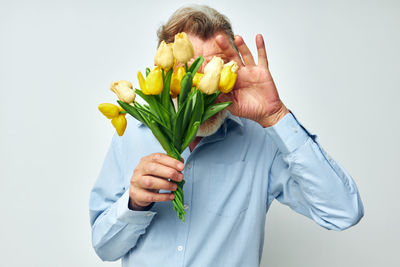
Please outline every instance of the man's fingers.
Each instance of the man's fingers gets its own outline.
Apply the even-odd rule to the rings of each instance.
[[[220,94],[218,97],[218,102],[226,102],[233,101],[233,97],[231,92],[227,94]]]
[[[149,203],[156,202],[169,201],[173,199],[174,199],[174,195],[171,193],[158,193],[152,192],[148,190],[147,190],[139,188],[136,188],[132,194],[135,196],[135,201],[138,205],[145,206],[149,205]]]
[[[183,178],[183,174],[179,172],[175,169],[155,162],[151,162],[144,164],[142,171],[142,175],[146,175],[155,176],[166,179],[170,179],[178,182],[182,180]]]
[[[216,40],[215,38],[217,44],[225,55],[230,60],[235,60],[236,62],[240,67],[243,66],[243,63],[238,53],[233,47],[232,45],[224,35],[219,34],[219,35],[216,36]]]
[[[265,46],[264,40],[262,35],[261,34],[257,34],[256,39],[256,43],[258,55],[258,65],[268,67],[268,61]]]
[[[250,50],[249,49],[245,43],[242,37],[237,35],[234,40],[235,44],[239,51],[243,59],[244,63],[246,66],[250,66],[255,65],[255,62]]]
[[[142,176],[138,181],[138,186],[144,189],[155,189],[159,190],[161,189],[170,191],[174,191],[178,188],[176,184],[165,179],[155,177],[151,176]]]
[[[165,154],[159,153],[155,153],[148,156],[150,161],[153,162],[155,162],[163,165],[177,170],[177,171],[181,171],[184,169],[184,165],[183,162],[177,160]]]

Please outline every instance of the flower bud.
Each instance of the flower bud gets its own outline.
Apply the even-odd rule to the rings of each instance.
[[[121,114],[116,117],[114,117],[111,121],[112,125],[114,126],[116,130],[118,135],[121,136],[123,135],[127,125],[127,121],[125,117],[125,114]]]
[[[182,32],[175,35],[175,39],[173,45],[173,54],[177,61],[184,64],[188,62],[194,55],[194,50],[192,45],[185,32]]]
[[[172,44],[166,44],[165,41],[162,41],[158,48],[154,61],[155,65],[158,66],[163,69],[167,70],[171,67],[172,67],[174,63],[174,59],[172,47]]]
[[[135,99],[136,94],[135,93],[133,90],[133,87],[131,82],[124,80],[120,80],[116,82],[113,82],[110,89],[117,95],[120,100],[126,103],[132,103]]]
[[[183,67],[178,67],[173,73],[171,79],[170,92],[172,96],[175,96],[179,94],[181,89],[181,81],[185,74],[185,71]]]
[[[103,103],[98,105],[98,108],[101,113],[109,119],[111,119],[118,116],[120,112],[119,106],[114,105],[114,104],[107,103]]]
[[[223,69],[221,73],[219,84],[219,90],[223,93],[228,93],[232,90],[234,86],[236,81],[237,75],[238,66],[236,62],[232,60],[229,63],[225,64]]]
[[[215,93],[218,89],[219,82],[220,78],[220,76],[224,63],[222,59],[214,56],[212,60],[205,66],[204,71],[204,75],[201,79],[198,86],[199,90],[206,94],[211,94]]]
[[[147,95],[157,95],[161,93],[163,89],[163,80],[161,68],[157,66],[152,71],[151,70],[145,80],[144,78],[140,71],[139,71],[137,75],[138,77],[140,87],[143,93]]]
[[[204,75],[203,73],[198,73],[196,72],[193,78],[193,86],[198,87],[200,81]]]

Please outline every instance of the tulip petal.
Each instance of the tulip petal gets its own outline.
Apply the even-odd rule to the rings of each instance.
[[[147,91],[148,93],[145,80],[141,72],[139,71],[137,74],[138,79],[140,88],[141,88],[141,90],[144,94],[148,94]]]
[[[113,119],[113,118],[118,116],[120,111],[118,107],[119,106],[117,106],[113,104],[107,103],[103,103],[98,105],[98,108],[101,113],[109,119]]]
[[[194,50],[192,45],[185,32],[182,32],[175,35],[175,39],[173,45],[173,54],[176,59],[180,62],[184,64],[188,62],[194,55]]]
[[[123,135],[127,125],[127,120],[126,122],[125,114],[120,114],[120,115],[116,117],[111,120],[112,125],[114,126],[116,130],[118,135],[121,136]]]

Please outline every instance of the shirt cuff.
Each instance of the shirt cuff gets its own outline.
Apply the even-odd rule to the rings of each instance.
[[[265,128],[266,132],[272,139],[278,147],[279,150],[283,153],[290,153],[294,151],[308,140],[309,136],[310,137],[315,140],[315,136],[310,134],[304,127],[300,124],[292,113],[288,113],[279,121],[275,125]]]
[[[152,220],[156,212],[150,211],[135,211],[128,208],[129,200],[129,190],[127,190],[121,197],[117,202],[117,219],[126,223],[131,223],[141,225],[149,225]]]

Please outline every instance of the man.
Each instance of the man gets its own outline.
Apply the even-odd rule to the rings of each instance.
[[[239,65],[237,82],[234,91],[219,100],[233,100],[229,112],[220,113],[202,125],[199,135],[182,155],[186,165],[160,152],[162,148],[146,127],[133,119],[128,120],[128,127],[123,137],[114,137],[100,174],[91,194],[90,209],[94,248],[101,259],[112,261],[122,258],[122,266],[259,266],[263,244],[266,213],[272,201],[276,199],[328,229],[343,230],[357,223],[363,215],[363,208],[356,186],[350,176],[320,148],[314,135],[309,134],[298,122],[281,101],[270,73],[262,35],[257,35],[256,40],[258,59],[257,64],[241,36],[234,37],[230,23],[223,15],[206,6],[194,6],[177,10],[158,33],[160,41],[172,42],[176,33],[186,31],[194,47],[196,57],[203,54],[206,63],[217,55],[226,61],[235,60]],[[179,220],[173,210],[171,201],[176,185],[168,179],[180,182],[184,177],[186,182],[184,187],[186,218],[184,223]]]

